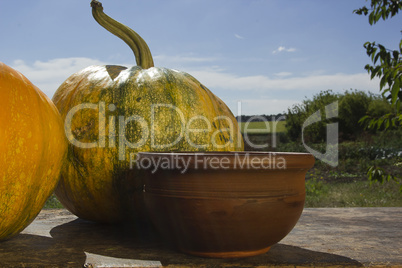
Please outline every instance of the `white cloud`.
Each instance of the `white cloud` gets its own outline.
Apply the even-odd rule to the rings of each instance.
[[[234,34],[234,36],[238,39],[244,39],[244,37],[237,34]]]
[[[271,53],[275,54],[283,51],[286,52],[294,52],[297,50],[294,48],[287,48],[283,46],[279,46],[279,47]]]
[[[240,114],[245,115],[250,115],[275,114],[285,112],[287,112],[287,108],[299,103],[301,103],[300,100],[286,99],[281,99],[273,98],[264,97],[256,99],[244,99],[237,101],[227,101],[226,103],[229,107],[235,116]]]
[[[234,114],[236,114],[237,108],[237,102],[233,100],[238,95],[238,101],[242,101],[242,114],[252,115],[255,114],[272,114],[284,112],[295,104],[299,103],[303,100],[305,96],[310,97],[317,94],[321,91],[331,89],[335,92],[343,92],[344,90],[355,89],[379,93],[378,88],[378,80],[371,80],[367,73],[346,74],[342,73],[334,74],[316,74],[304,76],[292,77],[290,73],[278,73],[282,75],[271,77],[261,75],[255,76],[240,76],[212,69],[210,70],[195,70],[188,72],[214,92],[219,92],[219,96],[225,101]],[[274,97],[263,97],[268,94]],[[299,97],[302,93],[303,97]]]
[[[40,61],[35,61],[34,63],[30,64],[22,60],[17,60],[12,64],[12,68],[16,69],[27,77],[30,81],[44,92],[48,97],[52,98],[52,97],[59,86],[70,76],[74,73],[91,65],[105,65],[103,62],[96,60],[88,58],[56,58],[58,59],[53,59],[46,62]]]
[[[293,74],[290,72],[278,72],[280,73],[276,73],[273,75],[280,77],[285,77],[290,76]]]
[[[293,99],[296,95],[300,96],[300,91],[307,96],[311,96],[323,90],[331,89],[338,93],[348,89],[354,89],[370,91],[375,93],[379,93],[378,86],[378,79],[372,81],[367,73],[344,74],[346,73],[327,74],[320,72],[311,73],[301,76],[295,76],[289,72],[279,72],[270,77],[262,75],[258,75],[242,76],[226,72],[224,69],[214,68],[192,67],[194,68],[187,68],[188,72],[214,92],[219,92],[219,97],[226,102],[235,114],[237,107],[237,100],[242,101],[243,105],[243,114],[266,114],[277,113],[285,111],[294,104],[302,100]],[[15,61],[12,67],[21,72],[51,98],[56,90],[64,80],[74,73],[91,65],[105,65],[102,61],[86,58],[60,58],[47,61],[37,61],[31,64],[21,60]],[[200,61],[213,61],[213,58],[199,58]],[[187,57],[176,57],[178,61],[189,60]],[[268,94],[275,97],[266,97]],[[125,67],[130,65],[121,64]]]
[[[308,76],[271,78],[267,76],[260,75],[252,76],[238,76],[230,73],[218,72],[215,70],[195,70],[190,73],[208,87],[211,88],[217,88],[230,90],[253,91],[280,90],[299,90],[318,91],[332,89],[338,91],[350,89],[367,90],[375,92],[378,92],[378,80],[371,80],[367,73],[346,74],[341,73],[326,75],[312,75]]]
[[[106,65],[107,63],[94,59],[82,57],[74,57],[70,58],[58,58],[47,61],[37,61],[30,63],[23,60],[15,60],[11,66],[13,68],[25,75],[30,81],[44,92],[48,97],[52,98],[52,97],[59,86],[71,75],[91,65]],[[187,63],[195,63],[212,62],[216,60],[216,58],[210,58],[196,57],[192,55],[167,56],[163,55],[158,55],[153,58],[158,62],[158,66],[164,66],[171,67],[180,66]],[[119,65],[126,66],[130,66],[133,64],[125,64],[119,63]]]

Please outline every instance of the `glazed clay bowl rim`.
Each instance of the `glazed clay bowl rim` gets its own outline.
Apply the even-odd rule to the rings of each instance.
[[[146,152],[139,152],[136,159],[141,165],[141,161],[150,161],[144,166],[154,166],[159,163],[161,160],[179,163],[178,161],[185,161],[188,169],[218,170],[227,169],[231,170],[235,169],[242,170],[261,170],[266,169],[270,170],[275,169],[309,169],[313,167],[315,162],[315,159],[313,155],[309,153],[295,152],[272,152],[250,151],[175,151],[157,152],[150,151]],[[169,169],[181,169],[172,165]]]

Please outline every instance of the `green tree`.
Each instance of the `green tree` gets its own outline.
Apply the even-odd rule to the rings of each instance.
[[[355,91],[347,91],[342,95],[340,96],[339,105],[339,126],[340,136],[341,140],[354,140],[364,131],[364,127],[359,127],[358,123],[361,117],[365,116],[369,111],[369,107],[374,99],[378,99],[378,97],[365,93],[367,92],[354,90]]]
[[[385,129],[396,128],[402,128],[402,114],[400,109],[402,100],[402,38],[399,43],[399,48],[393,50],[375,42],[366,42],[364,45],[367,54],[371,59],[373,65],[367,64],[365,68],[371,76],[371,80],[377,76],[380,80],[379,90],[390,102],[392,106],[392,111],[380,116],[365,116],[359,121],[369,128]],[[382,19],[384,21],[397,15],[402,8],[402,0],[371,0],[370,7],[363,6],[363,7],[354,11],[355,14],[368,16],[369,25],[373,25]],[[387,174],[383,169],[374,166],[369,168],[368,175],[370,181],[377,181],[382,182],[392,180],[399,181],[396,177],[391,174]],[[401,190],[402,193],[402,185]]]
[[[322,116],[320,121],[308,126],[304,130],[304,142],[320,143],[326,141],[327,133],[327,126],[333,119],[326,119],[325,112],[325,107],[337,100],[339,105],[338,109],[339,113],[338,118],[334,120],[339,122],[340,139],[345,140],[354,140],[360,136],[366,129],[358,124],[360,118],[366,114],[374,115],[382,114],[382,111],[390,111],[391,104],[385,100],[380,96],[357,90],[348,90],[343,93],[335,93],[330,90],[325,90],[315,95],[310,99],[305,99],[300,103],[288,109],[286,120],[287,135],[293,140],[299,140],[301,137],[303,123],[312,115],[319,110]]]
[[[304,136],[305,142],[320,143],[325,142],[326,138],[326,126],[329,121],[325,119],[325,106],[326,106],[338,100],[339,100],[339,94],[335,94],[330,90],[326,90],[314,95],[312,99],[307,99],[303,100],[301,104],[294,105],[293,107],[289,108],[286,117],[286,125],[287,133],[291,140],[300,140],[301,136],[303,123],[312,115],[316,112],[320,110],[322,116],[322,120],[313,124],[308,126],[304,131]]]

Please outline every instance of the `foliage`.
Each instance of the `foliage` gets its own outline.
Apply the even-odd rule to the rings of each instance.
[[[339,165],[336,167],[331,167],[318,160],[313,169],[308,172],[306,178],[306,207],[339,207],[402,206],[402,196],[400,193],[402,184],[402,180],[397,178],[402,176],[402,129],[388,131],[378,132],[373,135],[362,136],[356,141],[343,142],[339,144]],[[383,174],[390,174],[394,177],[384,177],[380,184],[368,180],[368,175],[366,171],[370,166],[376,166],[384,172]],[[281,143],[278,151],[282,151],[287,148],[291,151],[296,151],[299,144],[294,144],[292,148],[288,143],[284,148]]]
[[[368,113],[370,116],[377,117],[392,112],[392,107],[389,102],[384,98],[380,98],[382,99],[374,99],[369,105],[368,109]]]
[[[384,169],[380,167],[373,166],[369,168],[367,174],[371,185],[373,181],[374,182],[378,182],[383,183],[386,181],[394,180],[394,181],[398,182],[397,177],[391,174],[387,174],[387,173]]]
[[[326,106],[338,100],[339,100],[339,95],[334,93],[330,90],[326,90],[328,91],[323,91],[313,96],[313,99],[307,99],[303,100],[301,104],[295,105],[288,109],[286,120],[286,126],[287,132],[289,136],[292,140],[299,140],[301,136],[303,130],[306,141],[311,141],[315,143],[324,142],[326,138],[326,125],[328,124],[328,120],[324,119],[309,126],[306,129],[302,130],[303,124],[307,119],[318,111],[319,111],[321,115],[325,115],[325,106]]]
[[[377,115],[384,111],[391,111],[391,105],[383,97],[356,90],[345,91],[343,94],[334,94],[331,90],[323,91],[316,95],[311,99],[305,99],[301,104],[295,105],[288,110],[286,121],[286,129],[291,140],[299,140],[301,136],[303,124],[311,116],[320,111],[321,117],[321,121],[315,123],[308,126],[304,129],[304,138],[305,142],[311,142],[316,143],[325,142],[327,134],[327,125],[332,119],[325,119],[325,110],[326,106],[338,100],[338,118],[336,119],[339,123],[340,138],[344,140],[353,140],[360,136],[365,127],[358,125],[360,118],[366,115],[371,116]]]
[[[326,193],[328,191],[328,187],[327,184],[325,184],[323,177],[313,173],[310,173],[310,177],[308,180],[307,179],[305,184],[306,190],[306,195],[310,197],[317,197],[321,195]]]
[[[354,139],[363,132],[364,128],[362,127],[356,127],[357,124],[361,117],[365,116],[368,113],[370,105],[376,97],[365,92],[361,91],[346,91],[345,94],[340,97],[339,106],[339,130],[341,134],[341,139]]]
[[[372,25],[376,23],[381,19],[385,20],[396,15],[402,8],[402,2],[399,0],[372,0],[370,5],[370,9],[365,6],[359,9],[355,10],[354,9],[354,13],[360,15],[364,14],[365,16],[369,15],[369,21],[370,25]]]
[[[64,208],[63,206],[54,194],[52,194],[46,202],[44,208],[45,209],[59,209]]]
[[[388,129],[402,127],[402,114],[400,110],[402,99],[402,38],[399,43],[399,49],[391,50],[380,44],[375,42],[366,42],[364,45],[367,54],[371,59],[373,65],[367,64],[365,68],[371,76],[371,80],[377,76],[380,80],[380,92],[389,100],[393,107],[393,111],[375,117],[367,116],[362,117],[360,123],[364,124],[367,128]],[[355,14],[368,16],[369,24],[374,25],[380,20],[387,20],[397,15],[402,8],[402,1],[398,0],[371,0],[370,8],[365,6],[354,11]],[[387,173],[379,167],[371,166],[368,171],[368,175],[370,182],[375,181],[381,182],[397,179],[392,175]]]
[[[402,39],[399,45],[399,50],[390,50],[386,48],[382,45],[374,42],[367,42],[363,45],[365,46],[367,55],[370,56],[374,66],[367,64],[365,68],[371,75],[371,80],[376,76],[380,78],[380,91],[390,99],[392,104],[397,105],[402,99],[402,93],[401,89],[402,83],[402,63],[401,59],[402,49]],[[377,65],[379,59],[381,60]]]
[[[384,126],[386,129],[390,127],[402,127],[402,116],[400,109],[402,98],[402,38],[399,43],[399,49],[391,50],[382,45],[375,42],[366,42],[364,45],[367,55],[371,58],[373,65],[367,64],[365,68],[371,76],[371,80],[376,77],[380,78],[380,91],[391,103],[394,109],[392,112],[389,112],[377,117],[366,117],[361,121],[368,126]],[[376,24],[381,19],[386,20],[397,15],[400,10],[402,10],[402,1],[396,0],[371,0],[370,9],[365,6],[353,12],[359,15],[369,15],[369,24],[372,25]]]

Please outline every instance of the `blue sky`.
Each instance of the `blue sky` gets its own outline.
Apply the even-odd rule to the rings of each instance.
[[[370,63],[362,44],[367,41],[377,41],[395,50],[400,38],[401,22],[398,16],[385,22],[381,21],[376,26],[370,26],[366,17],[353,14],[353,10],[369,3],[363,0],[324,0],[160,0],[101,0],[105,13],[130,27],[140,34],[148,44],[154,57],[155,66],[176,69],[190,73],[224,101],[236,116],[241,101],[241,114],[271,114],[283,112],[293,105],[323,90],[331,89],[336,92],[352,89],[364,90],[378,93],[378,81],[371,81],[363,65]],[[78,0],[60,1],[50,0],[20,1],[0,0],[0,61],[20,71],[51,98],[62,82],[75,72],[94,64],[135,65],[135,59],[129,47],[122,41],[99,26],[92,17],[89,0]]]

